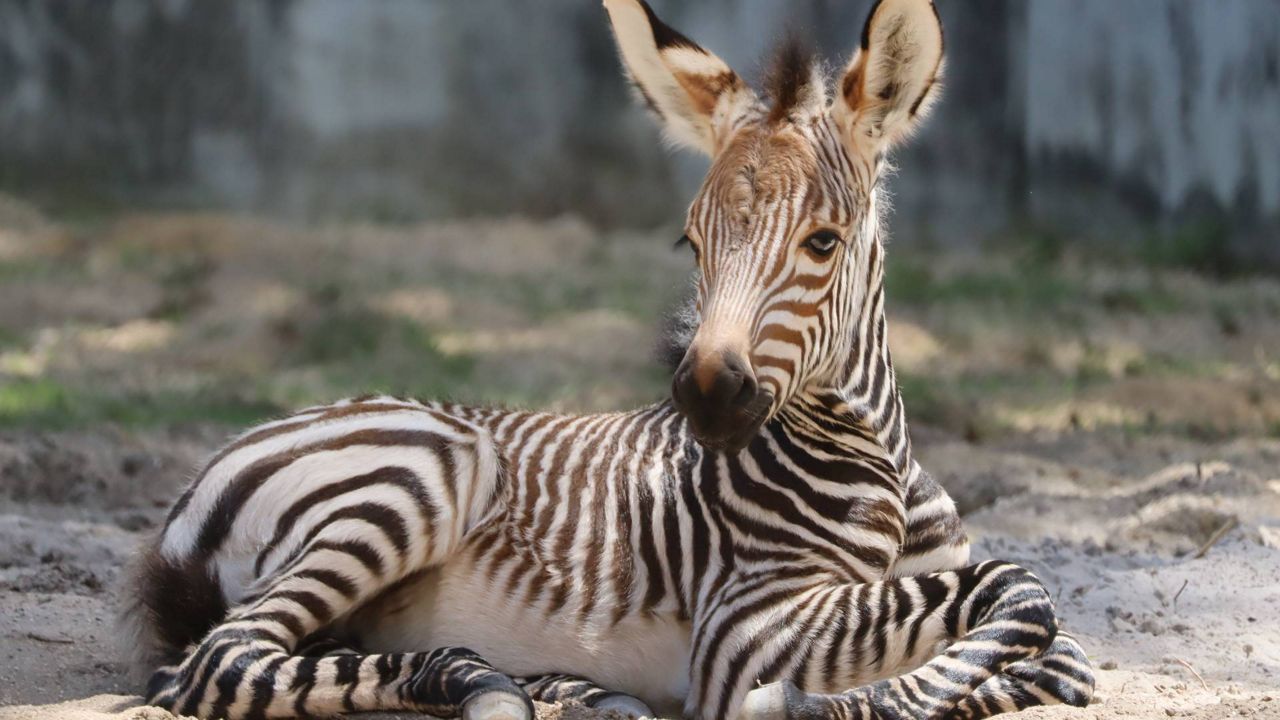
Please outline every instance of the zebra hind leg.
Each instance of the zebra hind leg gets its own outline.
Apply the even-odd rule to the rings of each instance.
[[[323,716],[365,711],[406,710],[424,712],[440,717],[461,716],[467,720],[533,720],[532,702],[520,687],[473,652],[460,648],[442,648],[432,652],[371,655],[347,652],[325,641],[324,629],[367,596],[378,583],[355,583],[355,565],[340,563],[343,554],[317,543],[253,601],[240,607],[206,635],[178,665],[160,669],[147,686],[147,701],[182,715],[227,719]]]
[[[326,650],[317,644],[306,648],[307,656],[243,648],[225,645],[201,645],[183,665],[161,669],[153,677],[148,687],[147,702],[186,715],[230,718],[273,718],[326,716],[352,712],[410,710],[444,718],[462,717],[466,720],[533,720],[534,710],[528,695],[509,677],[499,672],[475,653],[462,647],[441,648],[429,653],[362,655],[345,648]]]
[[[904,675],[836,694],[806,693],[788,681],[774,683],[749,692],[738,715],[739,720],[815,720],[832,717],[847,720],[901,720],[952,717],[966,709],[965,700],[1008,669],[1010,680],[996,680],[991,690],[977,696],[989,700],[990,710],[984,704],[974,718],[1002,712],[997,694],[1012,688],[1034,695],[1044,704],[1060,702],[1087,703],[1090,691],[1055,697],[1052,693],[1036,694],[1029,688],[1050,684],[1043,676],[1045,668],[1053,668],[1067,656],[1080,665],[1074,669],[1091,692],[1091,673],[1081,652],[1077,659],[1073,639],[1058,646],[1069,651],[1066,655],[1046,658],[1040,665],[1033,661],[1052,647],[1058,633],[1052,601],[1042,584],[1029,571],[1008,563],[991,561],[952,572],[928,576],[931,586],[940,581],[947,588],[918,613],[913,612],[872,631],[883,634],[890,643],[902,641],[911,633],[910,619],[933,613],[944,613],[947,634],[956,639],[944,652],[919,668]],[[912,596],[923,597],[919,581],[911,577],[899,581]]]
[[[653,718],[654,714],[647,704],[635,697],[619,692],[607,690],[583,678],[562,674],[550,674],[523,678],[517,678],[516,682],[535,700],[550,703],[574,701],[598,710],[616,712],[635,718]]]

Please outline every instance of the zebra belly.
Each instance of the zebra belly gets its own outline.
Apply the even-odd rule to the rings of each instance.
[[[365,650],[372,652],[413,652],[458,645],[474,650],[501,671],[512,676],[564,673],[586,678],[605,688],[636,696],[661,713],[679,714],[689,687],[690,626],[672,616],[628,616],[614,624],[611,608],[601,608],[583,620],[572,598],[562,611],[548,614],[504,593],[465,555],[405,587],[360,614],[353,629]]]

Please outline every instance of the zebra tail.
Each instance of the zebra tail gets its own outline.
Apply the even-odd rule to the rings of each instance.
[[[118,655],[125,663],[132,679],[143,682],[159,667],[179,661],[189,646],[197,642],[227,615],[227,605],[220,586],[202,561],[179,562],[165,557],[160,553],[160,536],[151,536],[138,547],[122,572],[116,588],[117,610],[115,635]]]

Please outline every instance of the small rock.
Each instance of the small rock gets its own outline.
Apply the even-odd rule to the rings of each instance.
[[[1141,632],[1155,636],[1164,635],[1165,629],[1162,623],[1154,618],[1149,618],[1138,625],[1137,629]]]

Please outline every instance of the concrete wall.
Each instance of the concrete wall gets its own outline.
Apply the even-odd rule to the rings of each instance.
[[[660,150],[655,129],[634,106],[619,73],[602,9],[595,0],[244,0],[0,0],[0,189],[51,197],[210,205],[302,216],[349,215],[404,219],[513,212],[544,215],[575,211],[607,224],[675,223],[705,164]],[[1131,243],[1150,231],[1169,232],[1206,219],[1224,243],[1249,254],[1280,256],[1280,4],[1273,0],[941,0],[950,64],[945,100],[924,133],[899,156],[896,223],[902,242],[964,243],[1011,226],[1051,222],[1065,236],[1090,235]],[[701,0],[697,3],[653,0],[660,13],[752,78],[784,27],[810,37],[833,63],[842,63],[855,41],[870,0]]]
[[[1280,3],[1248,0],[1121,2],[1106,0],[1040,0],[1028,3],[1025,37],[1025,106],[1023,124],[1032,207],[1037,214],[1090,224],[1092,233],[1106,233],[1105,224],[1125,218],[1156,219],[1166,225],[1179,222],[1229,222],[1234,241],[1275,258],[1280,255],[1275,219],[1280,215]]]

